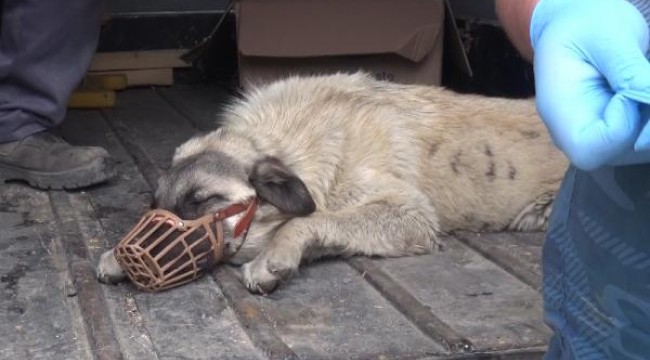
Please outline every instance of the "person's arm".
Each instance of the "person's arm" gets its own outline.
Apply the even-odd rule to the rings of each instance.
[[[532,61],[533,51],[530,39],[530,27],[533,10],[540,0],[495,0],[496,13],[503,28],[513,44],[517,49],[527,60]]]

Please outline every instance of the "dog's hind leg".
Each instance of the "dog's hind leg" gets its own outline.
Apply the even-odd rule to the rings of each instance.
[[[318,212],[306,217],[298,217],[291,220],[281,227],[263,251],[253,260],[243,266],[244,281],[249,290],[256,293],[267,293],[273,290],[281,280],[296,272],[301,262],[325,256],[342,256],[362,255],[392,257],[427,253],[439,243],[436,235],[437,227],[437,218],[432,206],[422,203],[422,197],[410,202],[398,201],[394,197],[365,205],[334,212]]]
[[[539,196],[535,201],[524,208],[516,217],[507,228],[507,230],[514,231],[542,231],[546,230],[547,223],[550,215],[555,197],[555,193],[546,193]]]

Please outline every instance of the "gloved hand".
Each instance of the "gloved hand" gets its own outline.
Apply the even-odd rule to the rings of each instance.
[[[650,148],[650,129],[646,130],[648,141],[644,144],[644,136],[639,137],[644,122],[640,116],[639,103],[650,103],[650,65],[645,57],[649,40],[648,25],[642,15],[634,6],[623,0],[541,0],[534,10],[531,22],[531,40],[533,45],[537,103],[538,109],[556,144],[568,157],[575,166],[584,170],[591,170],[606,164],[614,164],[627,157],[638,157],[633,147],[638,138],[637,149]],[[649,152],[645,161],[650,162]]]

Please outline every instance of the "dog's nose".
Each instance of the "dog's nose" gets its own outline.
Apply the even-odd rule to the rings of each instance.
[[[102,283],[107,284],[116,284],[125,280],[126,280],[126,275],[121,267],[117,261],[114,255],[112,250],[108,250],[103,253],[100,257],[96,270],[96,276],[98,280]]]

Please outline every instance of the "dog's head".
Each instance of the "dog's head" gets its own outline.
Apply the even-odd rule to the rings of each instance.
[[[214,213],[232,204],[245,201],[255,196],[261,201],[261,213],[269,213],[262,208],[270,205],[286,217],[303,216],[310,214],[315,210],[315,203],[305,184],[292,170],[276,157],[265,157],[251,161],[242,161],[234,153],[224,151],[224,147],[216,148],[195,148],[191,142],[184,148],[182,146],[175,156],[170,169],[159,178],[153,206],[171,211],[183,219],[195,219],[207,214]],[[232,239],[232,230],[243,214],[239,214],[228,219],[224,223],[225,230],[226,256],[232,256],[240,247],[243,239]],[[251,156],[244,149],[240,149],[242,159]],[[187,150],[188,146],[193,149],[190,154]],[[254,218],[251,230],[256,226]]]

